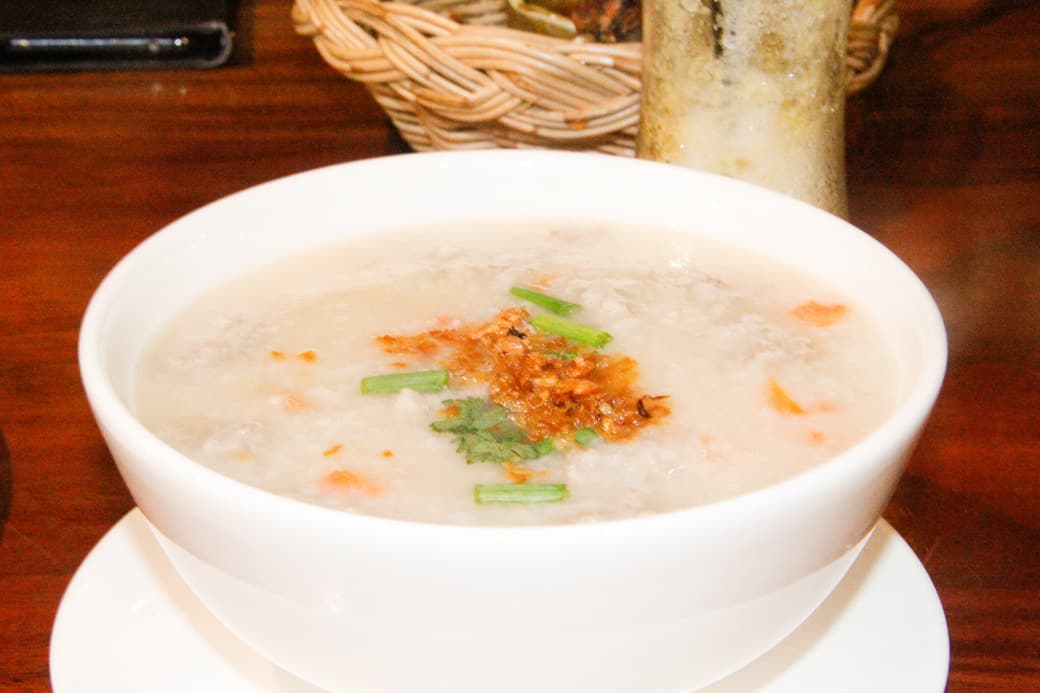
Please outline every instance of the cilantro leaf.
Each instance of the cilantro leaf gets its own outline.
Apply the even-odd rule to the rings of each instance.
[[[484,462],[498,463],[522,459],[534,459],[553,451],[552,441],[547,440],[532,442],[524,431],[510,419],[508,409],[476,396],[463,399],[444,400],[448,413],[446,417],[430,424],[432,431],[444,433],[452,433],[457,444],[457,451],[465,457],[467,463]]]

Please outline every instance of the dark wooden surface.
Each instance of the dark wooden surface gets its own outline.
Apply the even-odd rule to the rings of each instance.
[[[48,690],[48,641],[59,598],[86,552],[133,506],[90,417],[79,382],[75,352],[78,322],[93,289],[117,259],[162,225],[206,202],[261,181],[326,164],[401,152],[407,149],[364,89],[337,76],[291,28],[288,1],[259,0],[244,7],[240,52],[233,65],[210,71],[0,75],[0,611],[0,690]],[[889,65],[877,84],[851,100],[849,111],[849,183],[852,220],[906,259],[934,293],[948,323],[951,351],[948,378],[932,420],[886,515],[921,557],[943,600],[951,634],[950,691],[1040,691],[1040,254],[1040,4],[1032,0],[901,0],[902,27]]]

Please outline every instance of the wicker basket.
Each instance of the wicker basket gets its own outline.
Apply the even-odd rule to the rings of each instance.
[[[298,33],[312,38],[323,59],[346,77],[364,83],[412,148],[419,151],[505,147],[534,147],[591,150],[632,156],[639,116],[641,43],[603,43],[553,38],[506,27],[505,0],[413,0],[409,2],[381,2],[377,0],[295,0],[292,17]],[[857,0],[851,18],[847,61],[849,94],[861,90],[876,78],[885,63],[898,23],[893,0]]]

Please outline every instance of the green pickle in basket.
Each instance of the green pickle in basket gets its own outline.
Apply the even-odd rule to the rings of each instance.
[[[510,26],[558,38],[584,37],[603,42],[638,41],[641,36],[641,0],[508,0],[507,7]]]

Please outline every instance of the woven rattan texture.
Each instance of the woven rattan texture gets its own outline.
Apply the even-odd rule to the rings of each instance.
[[[312,38],[323,59],[347,78],[364,83],[411,147],[418,151],[512,147],[533,147],[590,150],[632,156],[639,115],[641,52],[640,43],[601,43],[553,38],[506,27],[505,0],[416,0],[412,2],[381,2],[377,0],[295,0],[292,19],[299,34]],[[894,0],[859,0],[853,8],[848,43],[848,93],[857,93],[873,81],[882,70],[898,25]]]

